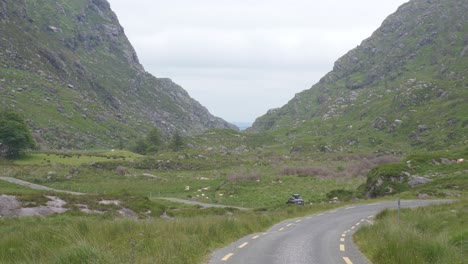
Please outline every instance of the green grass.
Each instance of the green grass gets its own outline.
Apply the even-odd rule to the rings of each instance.
[[[203,263],[214,249],[224,246],[248,234],[262,231],[282,220],[305,215],[339,206],[328,202],[329,196],[343,194],[354,196],[356,188],[367,180],[360,174],[371,167],[362,166],[363,162],[370,163],[376,156],[371,154],[299,153],[289,153],[280,145],[251,152],[222,155],[213,143],[215,150],[207,151],[210,141],[201,137],[195,139],[198,144],[196,148],[177,153],[166,152],[150,157],[119,151],[60,152],[30,153],[18,161],[3,161],[0,165],[2,176],[9,176],[54,188],[89,193],[79,196],[34,190],[0,181],[0,193],[14,195],[27,206],[44,205],[47,201],[46,195],[55,195],[66,201],[71,210],[64,214],[41,218],[33,217],[14,219],[0,219],[0,263]],[[423,246],[425,252],[417,256],[432,260],[447,250],[452,260],[458,261],[457,252],[438,245],[445,239],[455,245],[464,245],[466,231],[459,229],[464,223],[452,221],[466,218],[466,207],[456,203],[456,218],[450,218],[452,208],[437,215],[446,225],[408,216],[413,212],[405,209],[402,219],[407,223],[416,220],[414,226],[436,238],[433,244]],[[465,164],[433,165],[431,160],[444,156],[445,152],[429,155],[416,153],[402,160],[400,164],[383,167],[392,169],[412,159],[413,171],[422,175],[442,171],[446,177],[437,177],[427,185],[404,192],[403,197],[413,198],[423,190],[431,190],[435,193],[444,193],[448,190],[462,197],[466,192],[466,175],[455,172],[465,169]],[[248,212],[230,208],[212,208],[208,209],[156,199],[162,196],[196,200],[202,202],[254,208]],[[289,206],[284,203],[292,193],[300,193],[306,201],[307,206]],[[234,133],[225,135],[225,131],[210,135],[216,138],[229,137],[232,143],[231,149],[244,140]],[[116,212],[122,207],[128,208],[138,213],[138,219],[125,219]],[[103,215],[87,215],[78,210],[78,204],[86,204],[89,209],[106,211]],[[102,200],[121,200],[121,206],[98,204]],[[453,150],[448,158],[463,156],[465,150]],[[372,246],[382,246],[385,240],[372,240]],[[126,166],[125,174],[117,173],[116,166]],[[422,237],[416,237],[404,243],[417,244]],[[159,217],[164,212],[174,219],[166,221]],[[413,232],[411,226],[398,236]],[[416,211],[428,216],[437,212]],[[386,214],[391,216],[395,213],[382,213],[381,219]],[[448,229],[446,235],[437,233]],[[428,233],[432,228],[436,228],[435,233]],[[462,246],[462,253],[467,249]]]
[[[72,212],[45,218],[0,219],[0,231],[3,235],[0,239],[0,263],[170,263],[203,263],[212,250],[221,247],[234,240],[251,233],[263,231],[273,224],[283,219],[303,215],[326,208],[322,206],[313,208],[296,206],[270,213],[262,211],[236,211],[228,213],[223,209],[210,209],[202,215],[198,214],[185,217],[178,215],[181,211],[177,209],[176,218],[172,220],[162,220],[158,219],[139,221],[128,219],[109,219],[109,215],[99,216],[86,216]]]
[[[363,253],[374,263],[416,263],[438,263],[442,264],[449,263],[468,263],[466,258],[468,255],[468,201],[465,199],[454,203],[426,207],[415,209],[403,209],[401,212],[401,222],[398,224],[397,212],[386,210],[377,215],[374,225],[366,226],[362,228],[354,235],[354,239]]]

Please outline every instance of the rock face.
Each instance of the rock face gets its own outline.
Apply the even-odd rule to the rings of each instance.
[[[468,73],[468,2],[461,0],[434,1],[428,0],[412,0],[399,7],[397,11],[384,20],[380,28],[358,46],[337,60],[332,71],[327,74],[316,84],[309,89],[299,93],[285,105],[258,118],[248,131],[253,132],[275,131],[287,127],[296,133],[304,130],[310,141],[318,140],[325,141],[335,149],[347,149],[346,142],[359,141],[352,147],[385,147],[403,144],[434,149],[449,145],[462,145],[466,143],[468,132],[466,120],[466,111],[462,110],[468,99],[468,91],[466,84]]]
[[[192,134],[215,128],[237,128],[225,121],[210,114],[208,110],[196,101],[181,87],[167,78],[157,78],[146,72],[139,62],[137,54],[129,42],[116,16],[112,11],[107,0],[68,0],[59,2],[51,0],[0,0],[0,95],[3,107],[15,108],[25,116],[35,133],[36,140],[43,146],[53,148],[82,148],[91,146],[111,147],[120,142],[124,142],[144,133],[156,125],[162,133],[170,134],[177,131],[183,134]]]

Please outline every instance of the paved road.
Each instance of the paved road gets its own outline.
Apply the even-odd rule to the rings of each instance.
[[[207,208],[213,207],[222,208],[234,208],[242,210],[248,210],[248,208],[238,207],[234,206],[230,206],[215,204],[211,204],[194,201],[189,200],[185,200],[176,198],[162,197],[157,197],[157,199],[167,200],[170,201],[174,202],[183,203],[187,204],[196,205]]]
[[[301,218],[288,220],[274,226],[264,233],[260,233],[247,236],[241,239],[225,248],[214,251],[209,262],[211,264],[289,264],[336,264],[362,264],[370,263],[358,250],[352,240],[352,235],[361,225],[371,224],[375,215],[385,208],[397,208],[397,201],[392,202],[382,202],[349,206]],[[415,201],[401,201],[401,207],[416,207],[448,201],[417,200]]]

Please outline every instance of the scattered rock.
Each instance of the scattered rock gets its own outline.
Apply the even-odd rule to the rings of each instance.
[[[137,218],[136,217],[138,216],[135,212],[130,209],[126,208],[121,208],[123,209],[118,210],[119,214],[120,214],[125,217]]]
[[[431,196],[427,194],[421,193],[419,195],[418,193],[418,198],[421,199],[429,199]]]
[[[160,216],[160,218],[170,220],[175,219],[167,215],[166,211],[164,211]]]
[[[447,158],[440,158],[440,162],[443,164],[449,165],[450,164],[454,163],[456,162]]]
[[[126,175],[128,173],[128,169],[126,167],[122,166],[117,166],[115,171],[117,171],[115,172],[119,175]]]
[[[52,32],[55,33],[61,33],[63,32],[62,29],[59,28],[54,26],[48,26],[48,27],[47,29]]]
[[[100,203],[98,204],[108,205],[112,204],[114,205],[118,205],[116,206],[120,205],[120,201],[116,200],[103,200],[98,202]]]
[[[419,125],[418,128],[419,133],[420,132],[424,132],[428,130],[428,127],[425,125]]]
[[[387,124],[387,120],[385,118],[379,117],[373,122],[372,127],[378,130],[382,130],[386,128]]]
[[[413,188],[417,186],[423,185],[427,183],[433,181],[429,179],[424,177],[418,176],[411,176],[409,181],[408,182],[409,185]]]

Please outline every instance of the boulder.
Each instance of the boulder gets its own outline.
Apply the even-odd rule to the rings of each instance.
[[[418,176],[411,176],[408,182],[409,185],[413,188],[418,186],[423,185],[427,183],[432,181],[433,180],[424,177]]]

